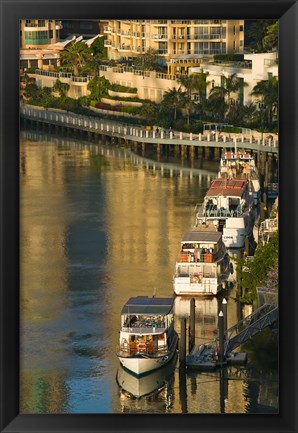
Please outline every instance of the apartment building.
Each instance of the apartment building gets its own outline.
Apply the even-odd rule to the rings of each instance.
[[[104,33],[108,36],[105,45],[108,50],[109,59],[131,58],[146,52],[149,48],[153,49],[165,60],[184,55],[198,56],[243,52],[244,46],[244,20],[109,20],[108,24],[104,29]]]
[[[54,44],[60,40],[60,30],[62,29],[62,25],[61,21],[53,20],[41,20],[32,19],[28,20],[20,20],[20,49],[39,48],[42,46],[44,48],[48,45]]]
[[[49,69],[52,67],[56,67],[59,65],[60,51],[64,48],[57,45],[60,41],[60,32],[62,28],[61,21],[55,20],[43,20],[32,19],[28,20],[20,20],[20,67],[22,71],[32,68]]]
[[[65,38],[71,35],[81,35],[85,37],[91,37],[95,36],[99,34],[103,34],[104,30],[104,27],[108,25],[108,21],[97,20],[93,20],[62,20],[63,27],[61,31],[61,38]]]

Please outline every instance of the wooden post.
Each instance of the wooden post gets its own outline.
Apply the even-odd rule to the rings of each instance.
[[[195,345],[195,298],[191,298],[190,303],[190,311],[189,330],[189,354]]]
[[[224,298],[223,297],[222,304],[222,309],[224,317],[224,332],[226,332],[227,328],[227,300]]]
[[[181,332],[179,346],[179,356],[180,366],[184,366],[186,362],[186,319],[184,318],[182,319],[181,320]]]
[[[220,311],[218,317],[218,322],[219,340],[219,355],[218,364],[221,365],[224,363],[224,316],[222,311]]]

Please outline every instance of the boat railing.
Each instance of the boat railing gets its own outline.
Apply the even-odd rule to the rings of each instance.
[[[117,350],[118,352],[122,352],[128,355],[141,354],[147,354],[153,356],[159,355],[168,351],[168,348],[166,344],[155,347],[152,342],[143,342],[135,343],[131,342],[130,344],[126,343],[121,344],[117,346]]]
[[[238,205],[237,208],[233,209],[224,208],[222,207],[218,209],[216,205],[208,205],[210,206],[205,206],[203,210],[203,217],[238,217],[242,215],[243,214],[243,210],[241,205]],[[198,217],[200,217],[199,214]]]
[[[217,261],[219,256],[218,252],[209,252],[197,253],[193,250],[194,251],[190,251],[183,249],[180,252],[178,259],[178,262],[185,263],[189,262],[194,263],[213,263]]]
[[[161,333],[165,331],[165,327],[155,327],[151,325],[152,326],[133,326],[127,327],[123,326],[121,329],[122,332],[132,333],[136,333],[136,334],[140,333],[144,334],[157,333]]]

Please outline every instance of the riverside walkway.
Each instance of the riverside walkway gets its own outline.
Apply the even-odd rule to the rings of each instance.
[[[278,154],[278,141],[270,138],[264,139],[256,139],[251,135],[238,134],[237,136],[231,137],[227,134],[220,133],[196,134],[173,131],[165,133],[162,129],[148,131],[145,127],[139,126],[128,125],[111,120],[100,118],[79,115],[61,110],[49,109],[22,104],[20,107],[20,114],[23,118],[52,125],[74,129],[96,134],[122,139],[136,143],[138,142],[144,144],[189,146],[193,148],[221,148],[245,149],[258,152],[262,152],[274,154]]]

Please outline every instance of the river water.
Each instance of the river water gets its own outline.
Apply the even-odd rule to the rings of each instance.
[[[115,353],[118,340],[121,308],[129,297],[140,295],[172,296],[172,278],[181,237],[194,223],[194,205],[203,199],[217,166],[210,162],[202,169],[182,167],[177,160],[168,165],[140,157],[123,148],[85,142],[70,138],[60,138],[34,131],[22,131],[20,147],[20,178],[21,280],[20,286],[21,306],[20,413],[119,413],[123,412],[170,413],[278,413],[278,387],[276,337],[269,331],[265,331],[244,349],[249,353],[247,367],[230,367],[221,372],[179,374],[178,362],[139,381],[120,369]],[[196,299],[196,335],[198,344],[215,337],[218,309],[217,300]],[[180,318],[189,313],[189,299],[175,299],[176,326],[179,333]],[[234,325],[239,317],[239,309],[231,291],[228,301],[228,325]]]

